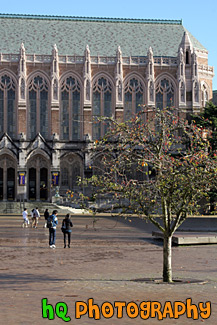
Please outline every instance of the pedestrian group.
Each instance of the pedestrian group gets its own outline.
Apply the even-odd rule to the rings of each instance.
[[[49,229],[49,247],[52,248],[56,248],[55,241],[56,243],[56,228],[58,224],[58,217],[57,219],[58,211],[54,210],[51,216],[47,208],[44,213],[44,215],[45,223],[43,227]],[[70,248],[71,236],[72,229],[73,225],[70,219],[70,215],[68,213],[63,220],[61,229],[63,233],[64,237],[64,248],[66,248],[66,242],[68,239],[68,248]],[[40,216],[40,214],[37,206],[36,208],[32,209],[31,212],[31,227],[37,229],[38,224]],[[28,213],[26,208],[24,208],[24,210],[22,214],[23,218],[22,228],[28,228],[30,222],[28,218]]]

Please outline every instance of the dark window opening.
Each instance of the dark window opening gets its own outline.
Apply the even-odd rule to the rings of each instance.
[[[189,64],[189,51],[186,51],[186,64]]]
[[[186,100],[188,101],[192,101],[192,91],[188,91],[190,92],[186,92]]]

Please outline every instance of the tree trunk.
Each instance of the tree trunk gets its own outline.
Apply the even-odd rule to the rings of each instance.
[[[172,257],[172,239],[171,235],[170,237],[165,234],[164,237],[163,257],[163,282],[168,282],[168,283],[172,282],[172,263],[171,265]]]

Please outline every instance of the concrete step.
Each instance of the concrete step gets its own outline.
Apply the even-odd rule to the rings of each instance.
[[[26,208],[27,208],[28,213],[30,214],[31,210],[34,208],[38,207],[40,214],[43,215],[46,208],[47,209],[49,210],[49,213],[53,213],[51,212],[56,209],[59,213],[61,210],[61,214],[63,214],[70,213],[66,206],[62,208],[52,203],[46,202],[40,202],[36,201],[26,202],[16,202],[10,201],[8,202],[0,202],[0,214],[21,214],[25,207]]]
[[[187,232],[175,232],[175,233],[172,237],[172,243],[176,245],[193,245],[212,244],[217,244],[217,237],[216,233],[206,232],[201,233],[195,232],[191,233]],[[158,238],[163,239],[163,233],[157,231],[153,231],[152,234],[155,238]]]

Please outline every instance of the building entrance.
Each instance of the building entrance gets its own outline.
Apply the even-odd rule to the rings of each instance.
[[[30,168],[29,171],[29,199],[32,200],[36,200],[36,169],[34,168]]]
[[[40,171],[40,200],[47,200],[48,196],[48,191],[47,186],[48,186],[47,182],[47,178],[48,172],[47,168],[41,168]]]
[[[51,188],[50,185],[50,170],[49,168],[50,162],[47,160],[41,155],[35,155],[29,160],[28,165],[28,191],[29,191],[28,195],[28,199],[31,200],[41,201],[45,201],[49,200]]]
[[[10,200],[14,200],[15,196],[15,169],[13,168],[8,168],[7,171],[7,199]]]

